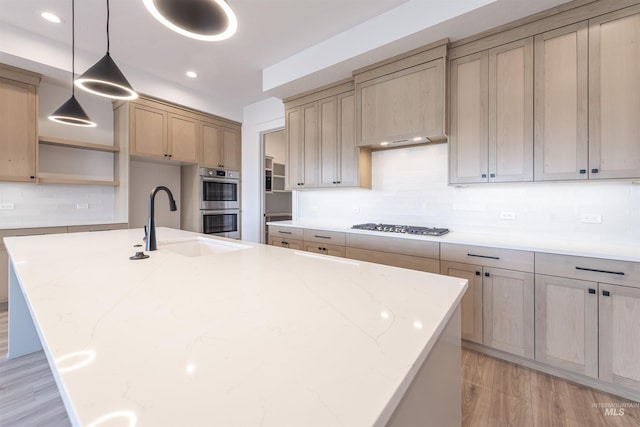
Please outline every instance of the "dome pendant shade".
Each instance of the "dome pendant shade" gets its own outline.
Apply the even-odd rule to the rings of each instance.
[[[144,4],[152,15],[165,26],[178,33],[191,38],[206,41],[217,41],[226,39],[232,36],[237,30],[237,20],[235,14],[225,0],[144,0]]]
[[[96,125],[89,117],[76,99],[73,94],[70,98],[48,117],[51,120],[55,122],[64,124],[85,127],[95,127]]]
[[[130,84],[108,53],[103,58],[90,68],[77,79],[75,81],[75,85],[84,90],[97,95],[114,99],[132,100],[138,97],[137,93],[133,90]]]

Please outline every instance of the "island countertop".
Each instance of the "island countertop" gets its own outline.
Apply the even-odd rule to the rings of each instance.
[[[10,289],[10,310],[14,293],[21,291],[73,424],[87,426],[119,421],[124,425],[149,426],[181,425],[270,426],[385,425],[461,300],[467,285],[466,280],[257,244],[212,238],[222,245],[238,249],[200,256],[169,248],[177,242],[207,237],[188,232],[158,227],[158,248],[147,260],[128,260],[144,233],[141,229],[4,238],[19,287]]]

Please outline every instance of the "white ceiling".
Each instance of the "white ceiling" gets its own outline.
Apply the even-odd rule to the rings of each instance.
[[[182,37],[163,26],[148,13],[141,0],[110,0],[110,53],[135,88],[147,93],[163,86],[181,87],[204,98],[213,97],[239,108],[267,98],[272,94],[282,97],[291,95],[293,90],[312,89],[314,84],[346,76],[355,68],[445,37],[454,40],[568,1],[562,0],[228,0],[239,20],[238,32],[229,40],[218,42],[203,42]],[[70,67],[71,0],[0,0],[0,61],[44,72],[51,79],[65,80]],[[76,73],[80,73],[103,56],[106,49],[106,0],[76,0]],[[263,92],[263,73],[265,69],[278,76],[269,93]],[[42,11],[54,12],[65,19],[62,24],[52,24],[39,17]],[[334,40],[335,59],[321,49],[331,47],[330,40]],[[186,70],[195,70],[200,77],[192,80],[185,76]],[[429,16],[414,18],[417,10],[426,11]],[[319,55],[328,58],[315,65],[310,65]],[[162,98],[163,93],[148,93]]]

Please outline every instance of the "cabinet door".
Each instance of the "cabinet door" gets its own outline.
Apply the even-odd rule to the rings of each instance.
[[[356,187],[361,185],[370,188],[370,153],[368,151],[361,153],[356,144],[355,125],[356,127],[355,106],[355,97],[354,93],[348,93],[337,96],[338,108],[338,133],[339,143],[337,173],[337,181],[339,186],[344,187]]]
[[[319,254],[328,255],[339,257],[346,257],[346,250],[344,246],[325,244],[314,242],[304,242],[304,250],[310,252]]]
[[[468,280],[468,288],[461,302],[461,313],[462,319],[461,323],[462,329],[462,338],[471,341],[482,344],[483,340],[483,290],[482,267],[468,264],[445,262],[441,262],[440,270],[444,275],[462,278]]]
[[[172,113],[168,113],[168,132],[167,136],[168,148],[168,157],[172,160],[195,163],[197,163],[198,143],[198,123],[197,119]]]
[[[202,167],[218,168],[222,167],[223,162],[222,155],[221,130],[219,126],[213,123],[201,122],[202,148]]]
[[[37,97],[36,86],[11,80],[0,79],[0,180],[34,182],[36,177],[36,149],[38,141],[37,130]]]
[[[318,120],[319,116],[318,109],[318,102],[302,106],[303,122],[303,165],[303,177],[300,188],[314,188],[318,186],[319,143],[318,138]]]
[[[572,279],[536,274],[535,279],[535,360],[596,378],[598,377],[598,310],[597,283]]]
[[[452,60],[450,64],[451,76],[451,129],[449,139],[449,183],[471,183],[488,182],[488,51]]]
[[[640,363],[638,363],[638,355],[640,355],[640,332],[637,327],[640,323],[640,289],[599,283],[599,349],[600,353],[599,366],[600,379],[636,390],[640,390]]]
[[[286,180],[286,189],[293,190],[300,189],[304,174],[304,165],[303,161],[304,149],[303,130],[304,128],[302,107],[287,109],[285,113],[286,131],[286,155],[287,159]]]
[[[483,271],[483,300],[484,306],[483,317],[484,337],[483,341],[485,345],[510,353],[529,358],[534,358],[534,274],[515,271],[490,268],[485,267]]]
[[[338,173],[337,169],[338,161],[338,149],[339,145],[337,123],[338,125],[338,118],[337,97],[332,97],[319,101],[319,151],[320,149],[319,158],[320,162],[319,167],[319,187],[332,187],[336,186]]]
[[[640,44],[640,6],[634,6],[589,20],[589,169],[590,179],[640,177],[640,145],[637,140],[640,133],[640,121],[637,116],[640,109]]]
[[[131,154],[162,158],[165,158],[168,153],[166,135],[167,114],[165,111],[148,106],[131,103],[130,121],[131,131]]]
[[[528,38],[500,46],[489,50],[489,182],[533,181],[533,38]]]
[[[444,58],[434,60],[370,80],[359,85],[360,99],[360,114],[359,133],[360,145],[375,144],[385,141],[404,140],[419,137],[444,135]]]
[[[232,129],[224,128],[222,132],[222,144],[223,158],[222,167],[226,169],[240,171],[241,159],[241,151],[240,132]]]
[[[588,24],[583,22],[535,36],[535,83],[534,175],[535,181],[548,180],[587,179],[588,159],[588,102],[587,98],[588,82]]]

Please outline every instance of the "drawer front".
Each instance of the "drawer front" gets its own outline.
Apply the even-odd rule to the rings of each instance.
[[[535,270],[537,274],[542,274],[596,282],[616,284],[640,288],[640,263],[605,259],[543,253],[535,253]]]
[[[441,260],[486,266],[526,272],[534,272],[534,253],[529,251],[494,248],[479,246],[441,243],[440,252],[440,256]]]
[[[345,247],[340,245],[336,245],[311,242],[304,242],[304,250],[310,252],[327,255],[335,256],[344,258],[346,254]]]
[[[310,229],[304,229],[304,242],[314,242],[325,243],[335,245],[345,245],[345,232],[338,232],[326,231]]]
[[[77,232],[83,232],[104,231],[125,229],[129,228],[127,223],[115,223],[113,224],[99,224],[93,225],[71,226],[68,227],[68,233]]]
[[[270,225],[268,229],[269,236],[277,236],[285,238],[290,238],[302,240],[303,238],[303,229],[301,228],[287,227],[283,227]]]
[[[286,238],[282,238],[278,236],[270,236],[269,240],[269,244],[275,246],[298,250],[303,250],[304,246],[303,241],[301,240]]]
[[[439,261],[436,259],[426,258],[400,254],[364,249],[349,247],[346,248],[346,257],[352,259],[410,269],[439,274]]]
[[[438,242],[425,241],[385,236],[376,236],[351,233],[346,234],[346,246],[355,248],[378,251],[393,253],[398,254],[439,259],[440,255],[440,248]]]

